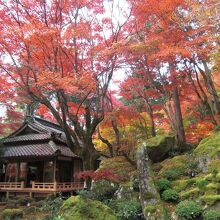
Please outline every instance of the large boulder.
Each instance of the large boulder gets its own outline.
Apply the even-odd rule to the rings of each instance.
[[[216,133],[202,140],[199,144],[194,151],[194,154],[198,156],[207,156],[207,155],[211,158],[220,158],[220,132],[216,132]]]
[[[153,162],[159,162],[167,158],[168,156],[169,151],[174,148],[175,140],[176,139],[172,136],[164,135],[158,135],[156,136],[146,140],[145,144],[147,148],[149,157],[152,161]]]
[[[62,219],[69,220],[75,220],[73,219],[80,220],[86,220],[90,219],[99,220],[117,220],[117,218],[112,210],[107,206],[99,201],[81,198],[80,196],[72,196],[64,202],[59,211],[58,214]]]
[[[207,173],[211,170],[210,169],[220,172],[219,162],[220,156],[220,132],[217,132],[212,135],[202,140],[193,152],[197,159],[199,166],[203,173]]]

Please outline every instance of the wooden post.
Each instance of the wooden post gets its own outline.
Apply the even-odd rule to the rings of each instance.
[[[43,182],[45,182],[45,159],[43,162]]]
[[[72,157],[71,162],[71,184],[74,180],[74,161]]]
[[[6,194],[6,199],[9,199],[9,191],[7,191]]]
[[[54,158],[53,169],[54,167],[53,172],[53,184],[54,182],[53,187],[56,195],[57,188],[56,175],[56,171],[57,161],[56,157]]]
[[[32,198],[33,196],[32,192],[29,192],[29,197]]]
[[[21,188],[24,188],[24,181],[21,181]]]
[[[54,190],[57,190],[57,182],[55,181],[53,185]]]
[[[8,169],[8,164],[7,162],[5,169],[5,182],[7,182]]]
[[[35,181],[32,181],[32,187],[34,190],[35,186]]]
[[[56,170],[57,160],[55,156],[53,166],[54,167],[53,174],[53,182],[56,182]]]

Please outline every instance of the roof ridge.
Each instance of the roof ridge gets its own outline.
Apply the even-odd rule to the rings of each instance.
[[[64,132],[60,125],[57,123],[52,122],[48,120],[38,117],[34,116],[36,117],[33,117],[35,123],[36,122],[42,126],[48,126],[43,124],[39,121],[42,121],[43,123],[47,123],[49,127],[53,128],[51,129],[56,129],[62,131],[60,132]],[[52,126],[56,127],[54,128],[50,126]]]
[[[54,142],[55,141],[50,140],[49,143],[50,148],[51,147],[55,154],[58,150],[59,152],[59,149],[58,148]]]

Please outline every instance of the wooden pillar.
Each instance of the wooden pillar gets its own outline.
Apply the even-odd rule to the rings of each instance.
[[[9,199],[9,191],[7,191],[6,194],[6,199]]]
[[[53,182],[56,182],[56,170],[57,166],[56,168],[57,164],[57,159],[55,156],[53,166],[54,167],[53,172]]]
[[[8,162],[5,166],[5,182],[7,182],[8,168]]]
[[[32,187],[34,190],[35,186],[35,181],[32,181]]]
[[[15,163],[17,164],[16,176],[15,181],[16,182],[20,181],[19,180],[20,172],[20,162]]]
[[[43,182],[45,182],[45,159],[43,162]]]
[[[74,182],[74,161],[72,157],[71,160],[71,182]]]

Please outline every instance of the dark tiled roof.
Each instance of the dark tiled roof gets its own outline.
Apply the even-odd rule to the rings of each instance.
[[[2,158],[23,157],[40,157],[38,156],[45,157],[52,157],[56,155],[60,155],[70,157],[77,157],[67,146],[66,142],[66,138],[65,134],[59,125],[53,123],[36,117],[32,117],[25,120],[24,124],[16,131],[12,134],[5,138],[0,141],[3,143],[4,148],[3,152],[1,156]]]
[[[63,132],[63,130],[58,124],[50,122],[50,121],[36,117],[34,117],[34,121],[37,122],[46,127],[48,127],[52,129],[57,130],[59,132]]]
[[[26,145],[19,145],[11,147],[8,147],[4,148],[2,157],[6,158],[19,157],[29,157],[40,156],[45,157],[54,156],[58,154],[59,155],[71,157],[78,157],[66,146],[62,145],[51,144],[51,142],[47,143],[40,144]]]
[[[51,135],[47,133],[43,134],[31,134],[16,136],[8,137],[2,140],[3,143],[10,143],[20,141],[38,140],[46,140],[51,138]]]

